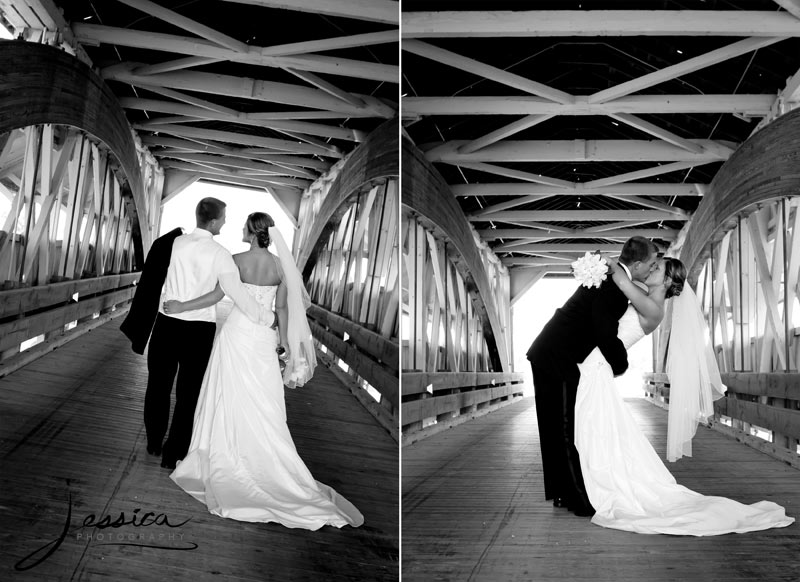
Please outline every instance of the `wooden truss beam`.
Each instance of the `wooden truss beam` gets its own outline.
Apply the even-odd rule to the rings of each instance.
[[[84,23],[73,23],[72,28],[79,42],[89,45],[107,44],[140,48],[199,57],[219,58],[225,60],[261,66],[282,68],[286,67],[301,70],[366,79],[380,82],[399,83],[399,70],[397,66],[328,56],[316,55],[272,57],[262,55],[262,47],[248,46],[248,52],[241,53],[219,46],[214,42],[188,37]]]
[[[628,183],[599,187],[588,187],[584,184],[576,183],[569,187],[555,187],[530,183],[482,183],[480,184],[451,184],[450,188],[455,196],[515,196],[538,195],[604,195],[627,196],[691,196],[702,197],[708,188],[708,184],[686,183]]]
[[[504,244],[492,249],[496,252],[510,251],[513,252],[523,252],[531,254],[548,253],[578,253],[593,252],[597,251],[611,253],[619,253],[622,249],[623,244],[593,243],[532,243],[515,246]]]
[[[160,152],[154,152],[159,159],[165,158],[188,162],[241,169],[268,176],[288,176],[313,180],[317,178],[316,174],[305,170],[299,169],[284,168],[273,164],[259,162],[232,156],[222,156],[194,153],[178,153],[160,154]]]
[[[227,1],[271,8],[276,8],[307,12],[318,14],[379,22],[390,24],[399,24],[399,2],[387,0],[338,0],[334,2],[327,0],[225,0]]]
[[[575,100],[572,95],[507,71],[449,51],[421,41],[411,40],[402,43],[402,49],[413,53],[485,78],[550,100],[559,103],[570,103]]]
[[[143,65],[135,69],[135,73],[139,75],[148,75],[169,72],[219,62],[223,59],[206,57],[187,57],[176,59],[150,65]]]
[[[577,11],[534,10],[530,11],[474,11],[408,12],[402,15],[402,33],[404,38],[453,37],[563,37],[586,36],[680,36],[793,37],[800,36],[800,23],[789,14],[775,11],[659,10],[585,10]],[[783,5],[793,0],[775,0]]]
[[[350,93],[341,89],[333,84],[307,71],[301,71],[290,68],[286,68],[285,70],[321,90],[355,107],[360,108],[366,107],[364,103],[361,99]]]
[[[665,141],[694,153],[701,153],[703,150],[702,146],[651,123],[644,120],[634,115],[621,113],[619,114],[612,114],[611,117],[641,131],[659,138]]]
[[[800,19],[800,2],[797,0],[773,0],[778,4],[797,19]]]
[[[510,178],[517,179],[558,188],[570,188],[575,183],[564,180],[549,177],[513,169],[482,163],[462,162],[456,165],[462,168],[467,168],[488,173],[499,175]]]
[[[391,118],[396,114],[395,110],[374,97],[358,96],[365,104],[364,108],[355,107],[319,89],[255,79],[213,74],[194,71],[177,71],[169,73],[149,75],[139,75],[134,72],[138,64],[125,63],[102,70],[104,78],[131,84],[142,88],[160,87],[262,101],[287,104],[297,107],[306,107],[334,113],[336,118],[355,117],[382,117]]]
[[[771,37],[767,38],[755,37],[742,40],[718,49],[664,68],[591,95],[588,100],[592,103],[606,102],[660,84],[664,82],[733,58],[771,45],[785,39],[781,37]]]
[[[458,148],[460,153],[470,153],[497,142],[523,130],[527,129],[554,117],[554,115],[529,115],[517,121],[513,122],[472,141]]]
[[[507,266],[518,265],[534,267],[548,267],[547,272],[571,273],[571,267],[570,263],[575,260],[575,256],[568,256],[560,258],[545,258],[525,256],[517,257],[506,256],[501,259],[502,264]]]
[[[262,150],[258,148],[237,148],[209,140],[183,139],[161,136],[142,135],[141,139],[143,144],[150,146],[161,146],[185,152],[223,154],[230,157],[235,157],[272,163],[284,166],[313,168],[324,172],[330,167],[330,163],[316,159],[307,158],[292,154],[277,153],[271,150]],[[156,156],[162,152],[155,151]]]
[[[184,29],[210,41],[220,46],[234,51],[238,53],[248,53],[250,48],[247,44],[191,19],[149,0],[116,0],[121,3],[137,9],[149,15],[154,16],[168,23]]]
[[[674,241],[677,237],[678,231],[671,229],[623,229],[611,230],[600,233],[587,232],[581,229],[577,229],[572,232],[559,232],[545,233],[531,229],[482,229],[477,231],[482,240],[486,241],[504,239],[534,240],[566,239],[594,238],[607,239],[625,239],[635,236],[642,236],[648,238],[657,238]]]
[[[271,149],[277,152],[285,152],[316,155],[339,158],[343,157],[341,152],[333,146],[326,148],[310,144],[306,144],[285,140],[255,136],[247,134],[192,127],[184,125],[170,125],[166,124],[159,127],[159,132],[179,137],[204,139]],[[138,125],[134,125],[134,129],[139,129]]]
[[[650,210],[535,210],[523,211],[502,211],[491,215],[491,219],[496,221],[513,220],[583,222],[639,220],[649,222],[655,222],[665,220],[688,220],[689,216],[681,211],[680,215],[662,211]],[[485,217],[469,218],[473,222],[479,222],[489,220]]]
[[[660,175],[690,168],[700,164],[690,161],[688,162],[675,162],[641,170],[625,173],[584,183],[589,187],[603,187],[639,179]]]
[[[469,216],[475,217],[488,215],[488,220],[491,220],[492,216],[491,215],[497,212],[506,210],[544,199],[549,198],[549,196],[529,196],[517,197],[507,201],[482,208],[482,209],[472,212]]]
[[[351,141],[363,141],[364,135],[361,131],[330,125],[288,120],[262,120],[253,118],[250,114],[236,112],[226,113],[214,111],[195,105],[186,105],[172,102],[134,98],[120,98],[120,104],[127,109],[137,109],[147,111],[155,111],[204,120],[215,120],[273,129],[280,131],[285,130],[328,138],[341,139]],[[158,117],[150,121],[159,121]]]
[[[762,117],[768,114],[775,98],[771,95],[710,95],[630,95],[602,103],[589,103],[589,96],[575,96],[573,103],[562,104],[536,97],[506,96],[446,97],[407,97],[403,99],[403,117],[433,115],[606,115],[623,113],[632,114],[652,113],[657,114],[688,113],[737,113],[749,116]]]
[[[320,52],[381,44],[395,43],[399,41],[399,33],[396,28],[384,31],[339,37],[278,45],[262,48],[260,53],[264,56],[285,56]]]
[[[468,142],[461,140],[450,141],[427,150],[426,157],[429,161],[456,164],[463,162],[504,162],[599,161],[635,161],[707,163],[727,160],[733,150],[726,144],[720,144],[712,140],[694,139],[690,142],[703,147],[700,153],[691,152],[663,141],[649,140],[545,140],[505,141],[491,145],[471,153],[461,153],[459,148]]]
[[[175,161],[166,159],[161,161],[161,165],[165,168],[168,168],[191,172],[195,172],[202,177],[213,177],[218,180],[225,181],[230,178],[242,181],[244,183],[266,187],[277,185],[303,190],[312,183],[310,180],[303,180],[280,176],[267,176],[263,175],[255,176],[243,171],[221,167],[216,167],[209,164],[202,164],[196,163]]]

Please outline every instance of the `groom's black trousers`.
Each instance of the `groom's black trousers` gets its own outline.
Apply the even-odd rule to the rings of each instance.
[[[168,424],[172,387],[176,386],[175,405],[168,438],[163,447],[163,455],[165,459],[179,460],[185,456],[190,445],[194,415],[200,389],[213,345],[216,326],[214,322],[186,321],[169,317],[159,313],[150,339],[147,358],[149,374],[144,407],[144,418],[149,446],[159,447],[166,433]]]
[[[574,443],[575,415],[575,405],[580,375],[576,373],[574,377],[565,377],[531,362],[532,367],[537,417],[542,455],[545,495],[545,499],[562,498],[571,505],[591,507],[585,488],[580,465],[580,458]]]

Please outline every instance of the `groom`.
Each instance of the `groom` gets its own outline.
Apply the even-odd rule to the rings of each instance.
[[[609,276],[598,288],[579,287],[566,303],[558,309],[531,346],[526,355],[532,366],[544,475],[545,499],[552,499],[556,507],[567,507],[577,515],[592,516],[594,512],[585,490],[578,453],[574,444],[574,411],[580,374],[577,365],[582,362],[594,348],[598,346],[616,376],[623,374],[628,368],[627,353],[618,336],[618,322],[627,308],[628,300]],[[644,282],[656,264],[658,248],[644,237],[635,236],[625,242],[618,262],[633,280]]]
[[[230,252],[211,238],[219,233],[226,220],[226,204],[220,200],[208,197],[201,200],[196,207],[196,228],[193,232],[175,237],[159,303],[159,310],[150,338],[148,356],[148,379],[144,408],[144,419],[148,442],[147,449],[151,454],[162,455],[161,466],[172,469],[186,454],[190,445],[195,407],[214,341],[216,326],[216,311],[214,306],[170,315],[164,314],[163,303],[168,300],[187,301],[213,291],[218,282],[222,289],[251,320],[263,322],[270,321],[272,317],[246,290],[241,281],[238,269]],[[175,404],[167,441],[161,445],[167,430],[173,382],[176,389]]]

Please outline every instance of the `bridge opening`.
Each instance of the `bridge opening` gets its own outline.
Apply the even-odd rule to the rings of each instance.
[[[226,203],[226,223],[215,240],[234,254],[246,251],[249,247],[248,243],[242,241],[242,229],[249,214],[258,211],[267,213],[272,217],[288,245],[292,248],[296,228],[293,220],[272,194],[262,189],[255,189],[210,183],[198,181],[188,187],[163,205],[159,231],[159,236],[177,227],[182,227],[186,233],[195,229],[195,207],[202,198],[215,197]]]

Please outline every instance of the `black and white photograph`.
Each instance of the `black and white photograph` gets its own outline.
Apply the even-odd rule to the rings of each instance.
[[[405,1],[401,17],[403,157],[402,162],[403,252],[401,468],[402,580],[407,581],[624,581],[795,580],[800,576],[796,555],[800,501],[800,407],[798,274],[800,269],[800,110],[800,4],[793,0],[761,1]]]
[[[399,581],[399,3],[394,1],[318,0],[11,0],[0,4],[0,345],[0,531],[0,580],[62,580]]]
[[[790,582],[800,580],[800,9],[800,0],[0,0],[0,581],[449,582]]]

